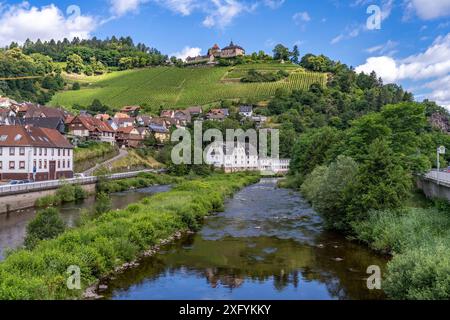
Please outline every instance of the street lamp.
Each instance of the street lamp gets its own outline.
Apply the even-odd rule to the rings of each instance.
[[[446,150],[445,146],[439,146],[437,150],[437,183],[439,186],[440,182],[439,176],[440,172],[440,155],[444,155],[446,154]]]

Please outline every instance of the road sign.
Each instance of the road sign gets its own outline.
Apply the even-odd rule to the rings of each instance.
[[[440,146],[438,149],[438,153],[441,154],[446,154],[446,150],[445,146]]]

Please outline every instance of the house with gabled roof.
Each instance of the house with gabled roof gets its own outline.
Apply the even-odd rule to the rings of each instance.
[[[111,144],[115,144],[115,130],[106,122],[104,122],[91,116],[83,115],[79,115],[74,118],[69,124],[68,131],[70,135],[81,138],[87,140],[106,142]]]
[[[73,147],[66,138],[57,131],[52,129],[29,126],[11,125],[13,126],[0,126],[0,180],[23,180],[27,179],[37,181],[54,180],[73,177]]]

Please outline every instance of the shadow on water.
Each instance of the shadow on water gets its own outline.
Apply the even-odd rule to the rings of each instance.
[[[14,249],[23,245],[26,232],[26,226],[36,215],[36,209],[33,208],[7,214],[0,214],[0,260],[3,260],[5,251],[9,248]],[[154,194],[168,191],[171,186],[151,186],[151,187],[112,194],[110,197],[113,209],[122,209],[132,203],[138,202],[144,198]],[[91,210],[95,203],[95,197],[90,197],[81,202],[77,203],[64,204],[59,209],[62,217],[66,224],[70,227],[74,226],[83,209]]]
[[[156,256],[144,259],[138,267],[119,275],[108,284],[108,289],[101,293],[108,299],[243,299],[385,299],[383,291],[372,291],[367,288],[367,268],[372,265],[378,265],[384,270],[387,260],[354,243],[347,240],[341,236],[324,230],[322,220],[298,193],[276,187],[276,180],[266,179],[260,183],[244,189],[227,202],[226,211],[206,219],[203,229],[199,233],[167,246]]]

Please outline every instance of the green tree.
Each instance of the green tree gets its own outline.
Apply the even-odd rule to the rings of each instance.
[[[377,139],[369,146],[368,153],[360,167],[356,181],[351,191],[352,199],[348,209],[348,221],[355,221],[363,219],[368,215],[371,210],[376,210],[393,209],[401,207],[409,196],[412,186],[412,177],[410,173],[402,167],[402,163],[393,151],[385,139]]]
[[[52,239],[63,233],[65,229],[65,225],[59,214],[57,210],[53,208],[48,208],[48,209],[38,212],[37,216],[28,224],[27,229],[25,241],[25,247],[28,249],[33,249],[39,242],[43,240]]]
[[[75,73],[79,74],[83,72],[85,68],[83,60],[80,56],[76,54],[72,54],[67,57],[66,72],[71,73]]]
[[[291,61],[295,64],[299,64],[300,61],[299,60],[300,54],[299,49],[297,45],[295,45],[293,49],[292,54]]]
[[[273,50],[273,55],[275,60],[281,60],[288,61],[291,54],[288,48],[281,44],[278,44]]]

